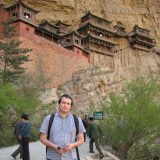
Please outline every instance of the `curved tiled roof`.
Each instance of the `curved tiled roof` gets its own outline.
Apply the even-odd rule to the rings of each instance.
[[[91,22],[88,22],[83,25],[78,29],[77,30],[77,31],[82,29],[83,28],[87,26],[91,26],[92,28],[92,26],[100,29],[110,33],[115,34],[115,32],[108,29],[109,28],[105,29],[104,27],[100,27],[92,24]]]
[[[59,26],[54,25],[49,22],[46,20],[40,24],[39,25],[41,26],[48,25],[55,28],[59,28]]]
[[[39,11],[38,11],[30,7],[24,3],[23,2],[22,0],[19,0],[17,3],[9,7],[6,7],[7,10],[15,8],[16,6],[20,6],[21,4],[24,8],[28,8],[27,9],[36,13],[41,12]]]
[[[93,17],[98,19],[107,23],[112,23],[112,21],[109,21],[103,18],[101,18],[93,14],[89,11],[86,15],[81,18],[82,20],[84,17],[88,17],[86,16],[91,15]]]
[[[63,23],[63,22],[59,20],[55,25],[57,26],[61,24],[67,26],[71,26],[69,24]]]

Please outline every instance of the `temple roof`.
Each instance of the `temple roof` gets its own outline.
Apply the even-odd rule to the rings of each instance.
[[[20,6],[21,4],[24,8],[28,8],[27,9],[36,13],[41,12],[39,11],[38,11],[32,8],[25,4],[24,4],[22,0],[19,0],[17,3],[9,7],[6,7],[7,10],[15,8],[16,6]]]
[[[154,40],[154,39],[149,37],[149,36],[145,34],[139,33],[136,32],[136,33],[131,36],[134,37],[138,37],[136,36],[141,37],[142,37],[149,40]]]
[[[149,32],[151,31],[140,27],[137,25],[135,25],[134,28],[137,29],[135,28],[142,30]]]
[[[63,22],[59,20],[55,25],[58,26],[63,25],[68,27],[69,26],[71,25],[64,23]]]
[[[105,22],[109,24],[113,22],[111,21],[109,21],[103,18],[97,17],[99,16],[94,15],[89,11],[90,12],[86,12],[88,13],[84,16],[80,18],[82,19],[90,15],[91,16]]]
[[[78,29],[77,30],[77,31],[82,29],[86,27],[87,26],[91,26],[92,28],[92,26],[102,30],[110,33],[115,34],[115,32],[108,29],[108,30],[102,27],[97,26],[92,24],[91,22],[88,22],[83,25]]]
[[[49,22],[46,20],[45,21],[38,25],[43,26],[44,26],[48,25],[54,28],[59,28],[59,26],[54,25]]]
[[[131,44],[135,43],[133,44],[137,43],[136,42],[149,46],[153,47],[156,46],[156,45],[149,43],[136,39],[132,41]]]
[[[117,26],[123,30],[125,30],[125,26],[121,21],[117,21]]]
[[[56,36],[57,38],[61,38],[62,36],[56,33],[51,31],[52,30],[49,30],[46,28],[42,26],[40,26],[36,29],[39,30],[45,31],[45,33],[49,33],[48,34]]]
[[[83,36],[79,35],[76,31],[71,31],[73,32],[68,33],[62,36],[65,37],[70,35],[74,35],[73,34],[80,38],[85,38],[85,36]]]
[[[120,30],[124,32],[125,30],[125,28],[118,26],[120,25],[115,25],[114,27],[119,29]]]

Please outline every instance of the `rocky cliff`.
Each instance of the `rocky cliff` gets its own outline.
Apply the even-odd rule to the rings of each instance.
[[[160,1],[158,0],[97,0],[61,0],[28,0],[24,0],[25,3],[35,9],[39,11],[40,11],[37,15],[37,21],[40,22],[47,19],[49,21],[54,23],[58,20],[62,20],[61,21],[66,23],[71,24],[72,28],[77,28],[80,23],[81,17],[85,15],[87,11],[91,11],[94,14],[98,16],[106,19],[110,21],[114,24],[118,21],[120,21],[126,26],[127,30],[131,30],[136,23],[139,27],[145,28],[151,30],[153,35],[156,39],[157,41],[155,42],[159,43],[158,40],[160,37],[159,28],[160,30],[160,10],[159,12],[160,5]],[[9,6],[15,3],[15,0],[2,0],[0,1]]]
[[[77,29],[81,23],[81,17],[85,15],[87,11],[91,11],[93,14],[113,22],[111,23],[114,25],[119,21],[125,25],[126,31],[131,32],[135,24],[136,25],[149,30],[151,35],[155,40],[157,45],[154,49],[154,52],[146,52],[138,50],[133,50],[130,48],[125,48],[125,41],[119,40],[123,49],[116,53],[113,58],[109,60],[112,65],[109,65],[104,67],[99,65],[95,67],[89,66],[84,68],[89,68],[86,70],[80,71],[73,75],[68,82],[64,83],[58,88],[57,92],[50,92],[46,93],[47,96],[44,95],[45,100],[48,99],[47,102],[51,101],[54,96],[55,100],[60,94],[67,93],[71,94],[74,97],[76,105],[76,110],[80,111],[85,112],[85,108],[88,107],[91,101],[99,101],[103,97],[108,97],[108,94],[112,92],[118,92],[121,88],[123,83],[132,79],[138,76],[145,75],[149,74],[152,70],[158,76],[160,72],[160,56],[156,53],[159,49],[160,43],[159,39],[160,39],[160,0],[86,0],[37,0],[26,0],[25,3],[35,9],[40,11],[37,15],[37,21],[41,22],[46,19],[53,24],[59,20],[68,24],[71,24],[71,30]],[[15,0],[2,0],[4,4],[11,5],[15,3]],[[105,57],[101,58],[105,60]]]

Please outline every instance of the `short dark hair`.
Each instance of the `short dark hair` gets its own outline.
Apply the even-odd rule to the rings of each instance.
[[[28,115],[26,114],[22,114],[21,117],[23,119],[28,120]]]
[[[62,100],[63,97],[67,98],[71,100],[71,106],[73,106],[73,100],[71,96],[67,94],[63,94],[65,95],[62,95],[58,101],[58,104],[60,104]]]
[[[93,117],[90,117],[89,120],[93,121],[94,120]]]

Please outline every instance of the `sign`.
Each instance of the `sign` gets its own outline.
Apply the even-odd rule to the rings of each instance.
[[[93,120],[103,120],[103,112],[94,112],[93,118],[95,119]]]

